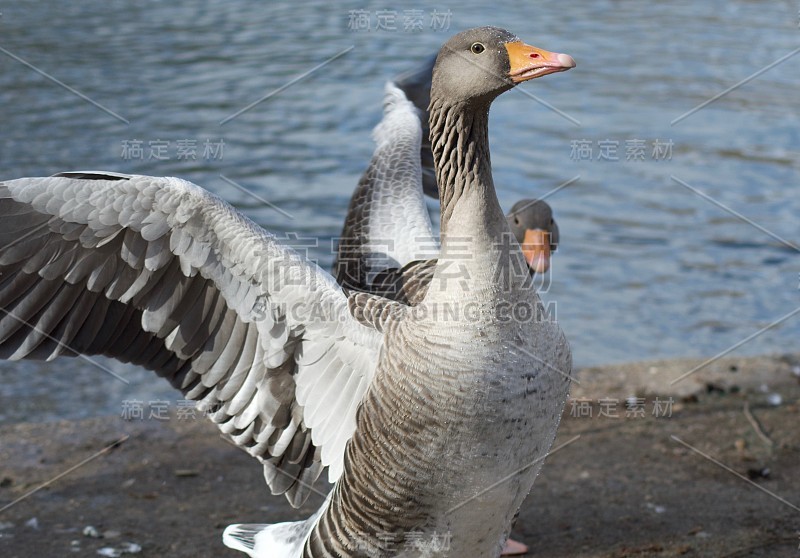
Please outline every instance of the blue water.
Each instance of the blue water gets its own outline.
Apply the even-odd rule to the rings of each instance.
[[[541,196],[574,177],[581,177],[550,197],[562,234],[545,299],[556,304],[557,316],[572,343],[576,365],[602,364],[660,357],[710,356],[726,349],[800,306],[800,262],[797,251],[779,239],[799,245],[800,55],[793,56],[672,126],[674,119],[799,47],[798,2],[726,0],[656,4],[630,1],[572,2],[458,1],[392,7],[383,2],[221,2],[92,0],[75,3],[45,1],[8,3],[0,11],[0,46],[120,116],[126,123],[53,82],[7,54],[0,53],[0,179],[50,174],[69,169],[102,169],[186,178],[225,197],[265,228],[310,239],[310,254],[326,267],[331,263],[330,239],[339,233],[349,196],[373,150],[369,133],[380,117],[383,82],[431,56],[450,35],[466,27],[491,24],[509,28],[531,44],[574,55],[578,68],[527,84],[503,96],[492,108],[491,144],[498,195],[505,208],[521,197]],[[125,400],[175,399],[175,394],[151,373],[104,361],[131,383],[125,384],[83,360],[63,359],[53,363],[0,363],[0,420],[43,420],[119,412]],[[734,354],[796,351],[800,316],[795,316],[739,347]],[[337,59],[222,125],[221,121],[351,46]],[[220,175],[245,186],[279,210],[230,186]],[[353,29],[354,9],[367,16],[371,30]],[[772,235],[720,208],[718,203],[742,214]],[[714,204],[674,180],[672,176],[714,199]],[[195,158],[179,157],[179,151],[194,146]],[[578,157],[577,146],[591,149],[590,159]],[[421,18],[423,30],[403,29]],[[665,150],[652,154],[656,141]]]

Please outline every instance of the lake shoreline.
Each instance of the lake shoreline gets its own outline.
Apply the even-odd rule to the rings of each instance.
[[[800,491],[800,354],[719,359],[695,371],[679,382],[671,382],[704,363],[699,359],[676,359],[587,368],[578,371],[554,448],[521,512],[513,535],[531,546],[531,555],[552,557],[695,556],[797,556]],[[203,418],[180,418],[173,413],[165,420],[124,420],[118,416],[46,423],[20,423],[0,426],[0,508],[92,456],[91,460],[0,514],[0,548],[4,557],[96,555],[100,549],[142,548],[137,556],[241,556],[221,545],[223,527],[235,522],[274,522],[307,518],[323,499],[315,493],[301,509],[293,511],[282,497],[269,497],[258,463],[220,438],[216,428]],[[738,478],[719,463],[748,479]]]

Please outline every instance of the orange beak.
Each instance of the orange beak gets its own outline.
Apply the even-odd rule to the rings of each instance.
[[[549,269],[550,263],[550,232],[539,229],[527,229],[521,247],[525,258],[530,268],[537,273],[544,273]]]
[[[574,59],[567,54],[555,53],[537,48],[519,41],[505,43],[510,63],[510,70],[509,75],[514,82],[518,83],[553,73],[565,71],[576,66]]]

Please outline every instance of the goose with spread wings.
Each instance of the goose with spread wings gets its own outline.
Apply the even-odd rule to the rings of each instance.
[[[571,359],[567,341],[556,323],[497,319],[499,308],[523,305],[542,307],[527,274],[521,249],[499,242],[510,231],[493,191],[487,142],[488,106],[496,96],[523,81],[574,67],[571,57],[530,47],[505,30],[487,27],[464,31],[448,41],[439,54],[432,87],[431,127],[438,182],[443,191],[441,252],[424,300],[413,307],[373,294],[343,290],[333,277],[288,248],[216,196],[181,179],[90,172],[0,181],[0,358],[53,359],[60,355],[105,355],[152,369],[200,406],[227,437],[261,462],[269,489],[299,507],[326,466],[334,487],[322,507],[309,520],[271,525],[234,525],[227,528],[222,542],[255,558],[398,556],[496,556],[554,438],[568,390]],[[447,533],[448,548],[425,543]],[[410,532],[422,546],[405,548]]]

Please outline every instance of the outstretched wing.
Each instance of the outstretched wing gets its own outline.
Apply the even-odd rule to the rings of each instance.
[[[153,369],[205,410],[224,434],[263,463],[266,479],[274,495],[283,492],[295,507],[304,501],[325,465],[333,482],[342,472],[345,445],[355,430],[355,411],[371,380],[382,343],[382,334],[362,317],[356,320],[357,301],[349,300],[331,276],[283,245],[218,197],[181,179],[84,172],[0,182],[0,359],[51,359],[62,354],[106,355]]]
[[[434,236],[422,189],[420,159],[421,125],[418,111],[399,88],[389,82],[386,87],[383,118],[372,133],[377,145],[368,168],[362,177],[352,197],[342,233],[336,261],[334,267],[337,280],[345,287],[368,291],[376,275],[388,269],[401,268],[413,261],[435,257],[439,251],[438,239]]]

